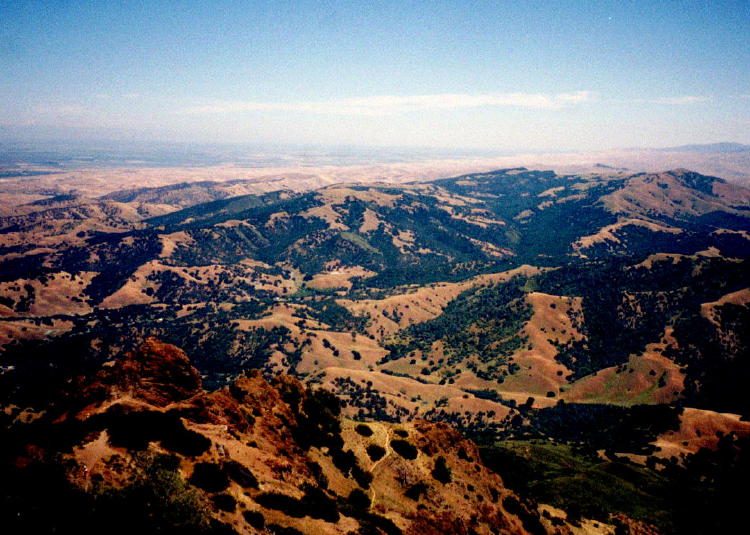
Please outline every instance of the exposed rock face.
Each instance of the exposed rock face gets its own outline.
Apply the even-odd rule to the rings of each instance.
[[[127,394],[160,407],[189,398],[201,392],[201,379],[197,370],[192,367],[185,352],[171,345],[150,338],[136,351],[128,354],[113,367],[111,377],[113,382],[112,386],[118,393]]]
[[[175,346],[161,342],[153,338],[148,338],[138,350],[130,352],[113,362],[107,364],[91,380],[84,377],[79,378],[70,396],[74,405],[83,406],[126,397],[159,407],[185,400],[202,392],[202,384],[200,374],[191,364],[185,352]]]

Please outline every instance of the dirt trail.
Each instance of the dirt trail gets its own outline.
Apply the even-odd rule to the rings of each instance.
[[[385,445],[384,445],[386,452],[384,456],[373,464],[370,468],[369,471],[374,478],[375,469],[384,461],[390,457],[393,451],[390,446],[390,442],[392,437],[392,430],[387,428],[386,434]],[[370,500],[371,504],[375,504],[376,494],[375,490],[371,485],[370,489]]]
[[[393,452],[390,446],[390,442],[392,437],[392,430],[388,428],[386,435],[385,447],[386,453],[383,457],[374,463],[370,468],[370,472],[373,473],[378,465],[388,458]]]

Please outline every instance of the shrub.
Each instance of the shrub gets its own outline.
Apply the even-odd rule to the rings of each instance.
[[[180,465],[180,460],[177,456],[169,454],[157,454],[146,468],[150,473],[151,471],[164,470],[170,472],[177,472]]]
[[[222,511],[229,512],[234,512],[236,508],[237,503],[234,497],[227,493],[223,493],[214,496],[211,498],[214,505],[218,509]]]
[[[320,488],[327,489],[328,487],[328,479],[319,463],[314,461],[310,461],[307,465],[311,472],[316,482]]]
[[[522,507],[519,501],[515,497],[511,496],[506,496],[503,500],[502,504],[505,510],[509,513],[517,516],[521,513]]]
[[[361,488],[365,489],[369,489],[371,483],[373,478],[372,474],[362,469],[359,464],[355,464],[351,470],[351,474],[354,479]]]
[[[302,506],[301,501],[284,494],[269,492],[267,493],[261,493],[254,498],[258,504],[266,508],[281,511],[288,516],[296,518],[301,518],[305,515]]]
[[[435,462],[435,466],[432,472],[433,478],[442,483],[445,484],[449,483],[452,479],[451,471],[448,467],[445,459],[443,456],[439,456]]]
[[[195,465],[193,473],[189,480],[195,486],[209,492],[219,492],[227,489],[230,483],[228,476],[219,465],[202,462]]]
[[[308,486],[304,489],[305,493],[301,501],[302,502],[303,510],[307,516],[324,520],[327,522],[337,522],[339,518],[338,506],[335,501],[328,496],[323,490],[317,487]]]
[[[356,458],[351,450],[341,451],[343,450],[336,450],[331,453],[333,463],[340,472],[345,476],[349,474],[352,468],[356,463]]]
[[[229,460],[224,463],[224,469],[228,476],[242,487],[256,489],[258,488],[258,480],[250,470],[240,463],[234,460]]]
[[[361,511],[365,511],[369,509],[371,504],[371,501],[369,497],[363,490],[359,489],[355,489],[349,494],[348,501],[349,505],[356,509]]]
[[[385,449],[377,444],[371,444],[367,446],[366,451],[368,455],[372,461],[377,461],[381,459],[385,454]]]
[[[263,530],[265,527],[265,519],[262,513],[255,511],[244,511],[243,516],[246,522],[251,526],[259,530]]]
[[[255,497],[255,501],[262,506],[271,509],[278,510],[291,517],[300,518],[307,516],[324,520],[327,522],[337,522],[339,518],[338,506],[334,500],[328,497],[324,491],[317,487],[307,486],[304,490],[305,494],[300,500],[280,493],[262,493]]]
[[[110,444],[116,447],[122,447],[133,450],[145,450],[150,442],[159,440],[165,449],[187,456],[199,456],[211,447],[211,441],[199,433],[186,429],[178,414],[171,412],[164,413],[156,411],[125,412],[120,406],[114,406],[100,417],[94,417],[93,421],[100,422],[107,428]]]
[[[212,535],[237,535],[237,532],[229,524],[219,521],[218,519],[212,518],[209,522],[209,528],[205,533]]]
[[[103,414],[101,418],[109,436],[109,442],[112,446],[126,448],[132,450],[145,450],[150,442],[159,440],[162,436],[162,432],[165,427],[171,427],[168,417],[163,413],[154,411],[125,412],[122,407],[115,405]]]
[[[523,506],[519,500],[512,496],[508,496],[503,499],[502,505],[508,513],[509,513],[519,517],[527,531],[534,534],[541,534],[546,532],[537,515],[530,511],[529,508]],[[577,525],[576,519],[572,519],[570,509],[568,512],[568,519],[573,525]]]
[[[422,482],[415,484],[408,488],[405,492],[405,496],[411,499],[411,500],[418,501],[423,494],[426,493],[428,486]]]
[[[21,469],[3,467],[0,478],[3,494],[0,507],[4,534],[27,533],[33,534],[74,533],[81,535],[93,535],[101,532],[104,525],[112,535],[161,533],[165,534],[188,533],[197,535],[212,533],[208,507],[200,492],[188,485],[176,470],[180,462],[174,455],[134,454],[132,480],[122,488],[114,488],[104,485],[89,494],[68,481],[66,468],[60,462],[48,463],[35,462]]]
[[[199,433],[186,429],[180,421],[181,429],[174,430],[162,438],[161,445],[166,449],[190,457],[196,457],[206,452],[210,447],[212,443],[210,439]]]
[[[320,389],[308,391],[307,395],[301,403],[301,411],[297,408],[297,426],[294,430],[295,441],[305,450],[312,446],[322,447],[326,446],[333,449],[339,449],[344,444],[340,436],[341,429],[339,419],[341,408],[339,399],[333,393]]]
[[[359,424],[355,427],[355,431],[362,436],[367,437],[369,437],[373,435],[373,433],[372,429],[368,426],[364,424]]]
[[[361,533],[369,535],[384,533],[387,535],[403,535],[402,530],[395,525],[389,518],[377,515],[369,512],[360,519]]]
[[[417,458],[418,451],[412,444],[405,440],[401,439],[393,439],[390,444],[393,450],[397,453],[402,457],[408,460],[413,460]]]

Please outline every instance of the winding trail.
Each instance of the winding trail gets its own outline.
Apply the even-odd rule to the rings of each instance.
[[[372,466],[369,469],[370,474],[374,477],[375,470],[381,463],[387,459],[392,455],[393,451],[390,445],[390,442],[392,438],[392,429],[388,428],[386,431],[385,448],[386,452],[382,458],[374,462]],[[369,490],[371,494],[370,498],[372,506],[375,503],[376,493],[375,489],[371,486]]]
[[[390,446],[390,442],[392,438],[392,430],[388,428],[386,435],[385,448],[386,452],[382,458],[375,462],[370,468],[370,473],[374,473],[377,466],[388,458],[393,452]]]

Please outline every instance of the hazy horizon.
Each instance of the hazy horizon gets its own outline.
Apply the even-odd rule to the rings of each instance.
[[[750,142],[750,5],[743,1],[662,3],[642,2],[475,2],[379,2],[232,2],[171,4],[164,2],[83,3],[19,1],[0,3],[0,63],[6,74],[0,82],[0,140],[106,139],[120,141],[394,147],[505,151],[558,151],[665,146],[726,141]]]

